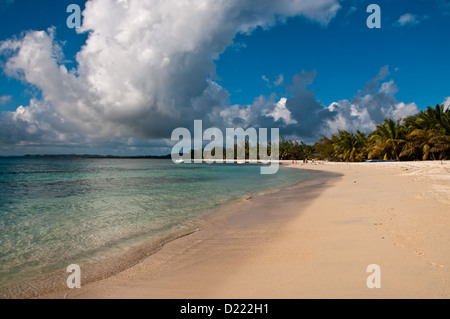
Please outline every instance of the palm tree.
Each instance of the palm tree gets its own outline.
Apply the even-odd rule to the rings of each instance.
[[[406,145],[402,153],[410,155],[420,149],[422,153],[422,159],[427,160],[431,155],[434,160],[436,160],[436,154],[439,154],[439,159],[447,159],[450,155],[450,109],[445,110],[444,105],[434,107],[436,108],[428,107],[426,111],[420,112],[416,117],[408,119],[408,124],[410,130],[409,137],[411,141]]]
[[[335,153],[334,146],[332,139],[325,136],[323,136],[314,146],[315,151],[319,160],[327,160],[334,161],[338,160],[336,157]]]
[[[308,147],[307,145],[302,142],[299,143],[298,141],[287,140],[282,136],[281,136],[279,148],[280,159],[289,160],[294,160],[301,159],[305,158],[306,154],[305,153],[305,148]]]
[[[355,133],[350,133],[346,131],[339,131],[339,136],[333,136],[332,139],[335,150],[336,156],[342,160],[346,162],[358,162],[364,160],[367,147],[367,136],[363,133],[359,131]]]
[[[280,140],[279,151],[280,159],[287,159],[289,155],[289,145],[287,141],[284,136],[281,136]]]
[[[314,146],[312,145],[307,145],[303,143],[303,148],[304,156],[308,159],[312,159],[316,157],[316,151]]]
[[[421,126],[425,128],[431,129],[436,128],[442,128],[448,131],[446,132],[450,134],[450,130],[449,119],[450,109],[445,110],[443,105],[436,105],[435,109],[429,106],[426,111],[420,112],[417,119],[417,123]]]
[[[406,143],[406,132],[405,128],[401,124],[401,119],[395,122],[391,119],[386,119],[383,125],[378,125],[376,130],[371,134],[369,139],[372,145],[370,148],[369,159],[377,158],[381,158],[384,160],[400,160],[400,156],[403,148]]]

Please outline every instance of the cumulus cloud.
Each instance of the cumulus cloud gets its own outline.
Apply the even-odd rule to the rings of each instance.
[[[332,119],[335,115],[323,106],[322,102],[316,99],[314,91],[308,89],[308,86],[313,83],[317,75],[315,71],[311,72],[303,71],[299,74],[294,75],[291,83],[287,85],[289,97],[285,105],[292,115],[292,118],[297,122],[297,126],[290,126],[288,130],[287,129],[288,134],[297,134],[307,141],[313,141],[319,137],[321,133],[321,129],[325,126],[328,120]]]
[[[223,127],[241,127],[245,128],[252,127],[279,127],[283,135],[299,138],[311,142],[321,136],[323,127],[327,126],[327,120],[333,119],[335,114],[325,107],[321,102],[317,100],[313,91],[308,89],[308,86],[313,83],[316,76],[316,72],[309,72],[303,71],[293,77],[292,82],[285,84],[287,96],[280,98],[273,92],[269,97],[263,96],[258,96],[251,105],[235,105],[224,109],[216,108],[213,113],[215,119],[221,119]]]
[[[236,105],[224,109],[218,108],[213,113],[215,119],[222,119],[222,126],[229,127],[279,127],[283,135],[294,138],[298,138],[308,143],[313,143],[324,135],[328,136],[336,133],[340,130],[354,131],[359,130],[369,133],[387,118],[398,120],[416,114],[419,110],[415,103],[399,102],[395,97],[398,89],[393,79],[389,78],[390,74],[389,67],[384,65],[375,77],[366,83],[365,87],[358,92],[352,99],[338,101],[326,106],[316,98],[314,91],[308,88],[314,81],[316,77],[316,72],[308,72],[304,71],[295,75],[290,83],[286,83],[286,96],[281,98],[274,94],[268,97],[260,96],[250,105]]]
[[[416,103],[399,102],[395,96],[398,89],[393,79],[389,79],[390,73],[388,66],[384,66],[374,78],[367,82],[365,86],[350,100],[344,99],[327,106],[317,99],[314,91],[308,88],[314,81],[316,77],[316,72],[308,72],[304,71],[294,76],[291,82],[286,84],[287,96],[280,99],[274,94],[268,97],[260,96],[250,105],[236,105],[223,109],[217,108],[214,113],[214,118],[221,118],[225,127],[279,127],[283,135],[294,138],[301,139],[308,143],[314,143],[323,135],[328,136],[335,134],[340,130],[354,131],[359,130],[369,133],[387,118],[398,120],[415,114],[419,111]]]
[[[368,82],[363,90],[359,91],[357,95],[350,100],[342,100],[331,104],[328,109],[336,115],[328,121],[326,126],[322,131],[327,135],[336,133],[338,129],[353,131],[358,129],[362,131],[369,132],[375,129],[377,124],[381,123],[387,118],[391,118],[395,120],[401,119],[418,113],[418,106],[414,103],[408,103],[400,102],[394,97],[398,90],[393,80],[385,80],[389,75],[389,68],[386,66],[380,69],[380,73]]]
[[[23,37],[5,41],[0,44],[0,53],[6,57],[4,68],[5,74],[19,79],[41,90],[42,99],[30,101],[30,105],[19,107],[16,112],[6,112],[1,115],[0,143],[78,142],[108,139],[112,141],[136,137],[150,139],[166,138],[178,126],[190,127],[195,119],[207,119],[213,124],[226,122],[223,117],[215,118],[215,114],[239,112],[239,107],[226,107],[228,100],[228,92],[214,81],[215,73],[215,59],[232,44],[237,33],[250,33],[259,26],[269,28],[291,17],[300,15],[326,26],[340,8],[338,0],[266,0],[262,1],[238,0],[203,1],[199,0],[180,1],[176,0],[154,1],[122,0],[91,0],[86,3],[82,27],[76,31],[90,33],[86,43],[76,57],[78,67],[68,71],[63,62],[62,51],[55,38],[54,30],[29,31]],[[257,103],[255,107],[263,107]]]
[[[282,74],[273,80],[263,77],[270,85],[284,87],[286,91],[284,97],[274,94],[256,97],[251,105],[230,105],[229,92],[215,81],[215,61],[224,50],[232,44],[237,33],[249,33],[259,26],[269,28],[291,16],[302,15],[321,24],[327,24],[340,7],[336,0],[266,0],[262,1],[240,0],[205,1],[195,0],[183,1],[91,0],[86,3],[82,28],[77,32],[89,32],[88,40],[76,57],[77,67],[69,71],[63,63],[64,57],[53,28],[43,31],[29,31],[22,37],[0,42],[0,52],[5,58],[4,71],[7,75],[21,80],[40,90],[41,98],[31,100],[28,106],[19,106],[15,112],[3,112],[0,116],[0,149],[9,145],[33,147],[44,146],[105,147],[120,148],[125,152],[138,147],[156,147],[164,150],[173,129],[180,127],[192,128],[194,120],[203,119],[205,127],[279,127],[284,135],[300,138],[307,142],[313,142],[323,135],[335,134],[338,129],[370,131],[387,117],[399,119],[418,112],[416,103],[399,102],[395,97],[398,89],[386,66],[352,98],[324,105],[309,88],[317,76],[316,72],[302,72],[294,76],[290,82]],[[445,103],[450,104],[450,97]]]
[[[286,98],[282,98],[275,106],[272,112],[268,113],[267,116],[272,117],[276,121],[283,120],[286,125],[297,124],[299,123],[295,120],[293,120],[291,116],[291,112],[288,110],[286,106],[287,100]]]
[[[60,116],[53,112],[53,108],[48,104],[39,100],[33,99],[27,107],[19,106],[15,112],[5,112],[0,118],[0,122],[2,142],[6,144],[15,144],[24,145],[73,143],[81,140],[80,137],[75,134],[76,130]]]
[[[209,115],[212,121],[219,127],[223,127],[236,128],[240,127],[244,128],[253,127],[265,127],[263,128],[284,126],[283,118],[279,117],[275,120],[274,119],[275,115],[273,113],[277,105],[276,94],[272,94],[268,97],[262,96],[257,97],[251,105],[234,105],[227,107],[215,107]]]

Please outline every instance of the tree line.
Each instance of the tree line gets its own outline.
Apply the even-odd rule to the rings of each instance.
[[[366,160],[443,160],[450,159],[450,108],[446,108],[442,105],[436,105],[436,108],[430,107],[413,116],[396,121],[387,118],[383,124],[378,125],[374,131],[368,134],[360,131],[352,132],[341,130],[337,134],[330,137],[323,137],[313,145],[309,145],[281,138],[279,147],[280,153],[280,159],[289,160],[296,160],[305,158],[334,161],[353,162],[360,162]]]

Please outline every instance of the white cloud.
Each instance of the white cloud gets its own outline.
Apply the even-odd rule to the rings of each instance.
[[[402,27],[405,26],[411,26],[416,25],[422,22],[428,18],[427,16],[420,16],[409,13],[407,13],[400,16],[400,18],[393,24],[396,26]]]
[[[49,104],[32,98],[28,107],[19,106],[15,112],[4,112],[0,119],[0,131],[2,135],[2,140],[3,144],[18,144],[22,145],[35,144],[52,144],[56,145],[70,143],[75,143],[83,141],[80,135],[76,131],[74,127],[53,111],[53,109]]]
[[[388,81],[390,82],[386,82],[382,83],[381,87],[379,91],[381,93],[393,95],[397,93],[398,92],[398,88],[395,84],[393,80]]]
[[[269,97],[260,96],[250,105],[236,105],[222,110],[217,109],[215,118],[222,118],[224,124],[228,127],[280,127],[284,136],[301,139],[308,143],[314,143],[323,135],[335,134],[340,130],[354,131],[359,130],[369,133],[373,130],[387,118],[398,120],[416,114],[419,110],[415,103],[399,102],[394,96],[399,91],[393,80],[388,78],[390,74],[388,66],[381,68],[378,74],[372,79],[350,100],[345,99],[331,104],[327,107],[315,98],[314,91],[308,90],[308,86],[315,82],[316,72],[303,72],[294,76],[291,83],[286,83],[288,97],[278,99],[274,93]]]
[[[297,121],[292,119],[291,117],[291,113],[286,107],[287,98],[282,98],[275,106],[272,112],[268,113],[267,116],[273,117],[276,122],[280,120],[283,120],[286,125],[297,124],[299,123]]]
[[[174,0],[157,1],[121,0],[91,0],[86,3],[82,28],[77,32],[89,32],[88,40],[76,57],[78,64],[77,69],[68,71],[62,63],[61,49],[54,37],[54,30],[28,32],[21,38],[0,42],[0,54],[7,56],[4,71],[10,76],[16,77],[42,90],[42,101],[31,101],[30,105],[4,115],[0,119],[4,124],[0,129],[1,137],[6,127],[17,126],[8,139],[2,137],[0,143],[16,143],[27,139],[31,142],[40,141],[70,141],[71,136],[77,141],[111,140],[115,141],[130,137],[159,138],[168,137],[175,127],[192,125],[194,119],[208,119],[213,123],[222,119],[213,117],[217,109],[224,109],[228,101],[228,92],[213,81],[215,69],[214,61],[232,43],[237,33],[249,33],[259,26],[269,28],[290,17],[302,15],[324,26],[335,16],[340,7],[338,0],[267,0],[263,1],[239,0],[221,0],[215,1],[193,0],[182,1]]]
[[[280,86],[284,84],[284,75],[282,74],[280,74],[277,79],[274,83],[275,86]]]
[[[450,108],[450,96],[443,102],[444,108],[444,110],[446,110]]]
[[[327,121],[326,125],[324,125],[321,129],[322,134],[327,135],[335,134],[340,130],[354,131],[358,130],[365,131],[371,131],[375,125],[367,109],[358,105],[354,104],[347,100],[343,100],[341,101],[333,103],[327,108],[336,115],[333,118]]]
[[[3,105],[5,105],[11,101],[12,97],[13,96],[7,95],[2,95],[4,96],[0,96],[0,106]]]
[[[269,97],[261,96],[257,97],[251,105],[235,105],[225,108],[218,106],[213,109],[210,115],[219,126],[226,127],[240,127],[247,128],[251,126],[254,127],[272,127],[274,124],[273,116],[267,116],[276,108],[277,104],[275,100],[276,96],[273,94]]]
[[[281,86],[284,84],[284,75],[282,74],[280,74],[275,81],[272,82],[269,78],[265,75],[262,76],[262,80],[266,83],[269,88]]]
[[[418,106],[414,103],[410,103],[398,102],[394,95],[399,91],[393,80],[385,81],[386,77],[390,74],[387,67],[383,67],[378,75],[373,79],[367,83],[365,88],[356,95],[351,101],[345,100],[333,103],[328,107],[329,111],[336,115],[327,121],[327,124],[322,131],[326,135],[335,134],[338,129],[351,131],[360,130],[365,132],[369,132],[375,129],[377,124],[382,123],[387,117],[396,120],[408,117],[418,112]]]
[[[403,119],[416,114],[418,113],[418,108],[417,104],[413,102],[414,103],[405,104],[404,102],[400,102],[400,103],[394,105],[394,106],[391,111],[392,115],[392,119],[396,120]]]

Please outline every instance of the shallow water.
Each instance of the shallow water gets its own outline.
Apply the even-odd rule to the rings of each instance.
[[[71,264],[81,264],[93,261],[113,252],[138,243],[166,237],[188,227],[200,216],[248,195],[266,190],[290,186],[307,179],[309,173],[298,170],[282,169],[275,175],[260,175],[260,167],[254,164],[242,165],[218,164],[187,164],[175,165],[169,160],[119,159],[0,159],[0,286],[60,270]]]

